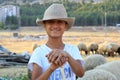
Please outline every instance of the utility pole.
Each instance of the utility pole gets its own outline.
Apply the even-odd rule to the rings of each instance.
[[[105,36],[107,36],[107,13],[106,4],[106,0],[105,1]]]

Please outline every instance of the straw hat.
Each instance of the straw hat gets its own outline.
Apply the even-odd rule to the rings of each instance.
[[[53,4],[49,7],[47,8],[44,14],[44,15],[43,19],[41,19],[37,18],[36,23],[40,25],[40,24],[43,25],[43,21],[54,19],[63,20],[67,22],[68,23],[68,27],[67,30],[71,28],[71,26],[73,26],[75,19],[74,17],[68,17],[67,14],[65,7],[64,8],[63,4],[54,4],[56,3]]]

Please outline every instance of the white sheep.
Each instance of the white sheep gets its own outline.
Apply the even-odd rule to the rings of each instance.
[[[99,69],[94,69],[92,70],[86,71],[83,77],[81,78],[76,79],[78,80],[117,80],[116,76],[113,74],[107,71]]]
[[[87,48],[85,43],[81,42],[78,44],[78,47],[82,54],[82,51],[84,51],[87,56]]]
[[[99,53],[97,51],[99,46],[98,45],[97,43],[90,43],[89,45],[88,43],[87,50],[89,54],[91,50],[92,53]]]
[[[97,54],[91,54],[93,55],[89,55],[84,58],[84,62],[83,67],[85,71],[95,68],[95,67],[105,63],[107,62],[106,58],[104,56]]]
[[[116,43],[110,43],[111,47],[112,45],[112,49],[116,54],[117,52],[120,56],[120,45]]]
[[[109,55],[113,55],[113,53],[112,46],[108,43],[101,43],[103,44],[99,44],[98,53],[104,55],[104,56]]]
[[[116,60],[112,61],[102,65],[96,67],[95,69],[101,69],[109,72],[115,75],[117,79],[118,80],[120,80],[120,60]]]

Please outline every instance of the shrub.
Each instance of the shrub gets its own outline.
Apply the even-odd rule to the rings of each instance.
[[[14,24],[10,25],[7,27],[11,30],[15,30],[18,29],[19,26]]]
[[[12,79],[15,80],[29,80],[28,76],[26,75],[20,75],[22,76]]]
[[[11,78],[7,76],[1,77],[0,76],[0,80],[29,80],[28,76],[26,75],[20,75],[22,76]]]

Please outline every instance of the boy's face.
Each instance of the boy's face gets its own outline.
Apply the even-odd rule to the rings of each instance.
[[[44,27],[49,37],[54,37],[55,38],[62,37],[62,36],[64,32],[67,28],[67,23],[65,21],[61,20],[54,19],[52,20],[48,20],[44,22]]]

